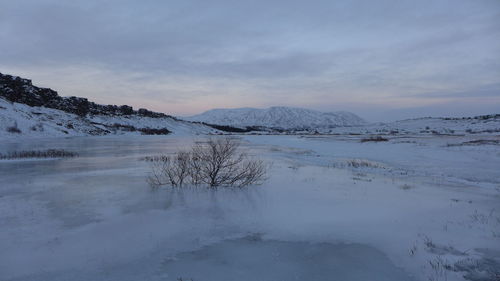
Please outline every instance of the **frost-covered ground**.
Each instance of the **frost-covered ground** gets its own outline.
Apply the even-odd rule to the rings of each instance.
[[[386,142],[360,142],[361,136],[244,136],[245,147],[269,163],[269,180],[263,185],[243,191],[222,190],[214,192],[200,190],[170,191],[166,189],[152,191],[144,181],[149,167],[142,157],[186,147],[195,140],[191,137],[169,136],[85,137],[60,139],[5,140],[0,143],[0,152],[55,148],[78,152],[81,157],[46,160],[0,161],[0,280],[178,280],[262,280],[498,280],[500,258],[500,138],[494,135],[474,136],[419,136],[395,137]],[[489,141],[474,142],[477,138]]]

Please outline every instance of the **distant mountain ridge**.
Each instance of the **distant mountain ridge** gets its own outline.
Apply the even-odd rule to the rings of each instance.
[[[322,112],[309,109],[290,107],[277,106],[264,109],[250,108],[222,109],[212,109],[201,114],[183,118],[190,121],[195,121],[213,124],[238,127],[257,126],[273,128],[289,129],[319,129],[350,126],[357,126],[366,124],[367,122],[358,116],[352,113],[343,111],[337,112]]]

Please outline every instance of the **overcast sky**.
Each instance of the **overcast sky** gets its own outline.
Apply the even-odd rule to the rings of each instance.
[[[32,79],[34,84],[55,89],[63,96],[83,96],[100,103],[128,104],[176,115],[189,115],[213,108],[240,107],[296,106],[327,111],[351,111],[371,121],[383,121],[420,116],[453,116],[500,113],[500,0],[494,0],[376,0],[330,0],[324,1],[262,0],[243,1],[229,0],[171,0],[72,0],[0,0],[0,72]]]

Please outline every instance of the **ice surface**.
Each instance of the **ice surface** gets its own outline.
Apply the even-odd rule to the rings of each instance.
[[[195,139],[189,137],[129,136],[119,137],[48,138],[19,141],[13,140],[0,143],[0,152],[55,148],[78,152],[79,158],[24,161],[0,161],[0,280],[175,280],[178,276],[196,280],[295,280],[347,280],[464,280],[463,268],[477,271],[466,276],[483,276],[489,268],[481,262],[499,259],[500,216],[499,153],[497,145],[447,147],[446,143],[467,141],[467,137],[449,139],[445,137],[397,139],[384,143],[361,144],[357,138],[302,138],[291,136],[246,136],[244,146],[270,164],[269,179],[264,185],[241,191],[221,190],[217,192],[189,189],[182,192],[164,189],[152,191],[145,181],[149,165],[141,157],[170,152],[189,146]],[[334,166],[350,159],[362,159],[381,164],[385,168]],[[452,270],[440,271],[445,266],[450,266]]]
[[[246,237],[242,239],[230,240],[209,246],[196,251],[181,254],[175,260],[165,260],[163,270],[168,274],[166,280],[174,280],[178,277],[189,278],[195,280],[239,280],[243,281],[260,280],[264,281],[279,280],[350,280],[355,281],[370,280],[374,281],[389,280],[411,280],[406,273],[394,266],[383,253],[369,246],[357,244],[338,244],[299,242],[264,241],[250,237]]]

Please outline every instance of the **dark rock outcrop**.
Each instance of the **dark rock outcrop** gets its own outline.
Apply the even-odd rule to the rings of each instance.
[[[48,88],[41,88],[33,85],[31,80],[0,73],[0,97],[3,97],[9,101],[24,104],[31,106],[41,106],[60,110],[78,115],[83,117],[89,115],[135,115],[154,118],[162,118],[167,117],[175,119],[175,117],[160,113],[150,111],[142,108],[136,111],[131,106],[125,105],[118,106],[116,105],[102,105],[90,102],[86,98],[76,97],[60,97],[57,92]]]

